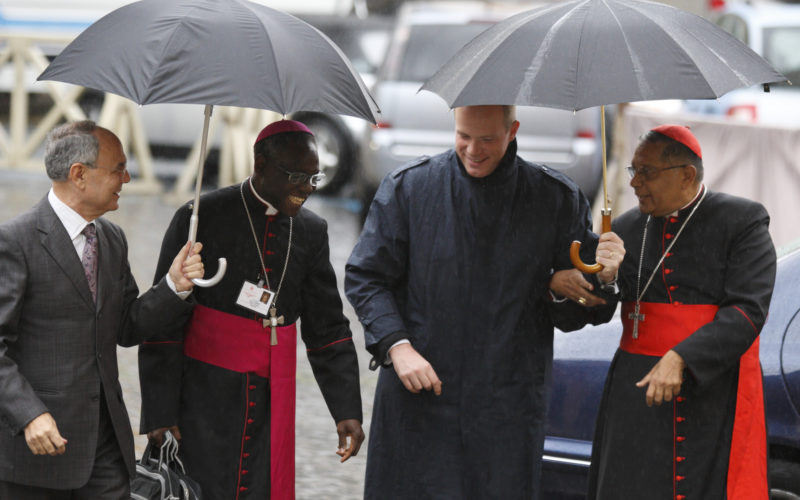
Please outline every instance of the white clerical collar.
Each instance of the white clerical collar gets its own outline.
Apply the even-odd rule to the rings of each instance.
[[[265,214],[269,216],[273,216],[279,213],[279,211],[257,193],[252,183],[252,177],[248,177],[248,181],[251,191],[256,198],[263,204],[267,207]]]
[[[58,198],[51,186],[48,196],[48,201],[67,232],[71,240],[75,240],[78,235],[81,234],[86,225],[92,223],[87,221],[74,210]]]
[[[704,184],[701,184],[696,194],[691,201],[679,209],[668,215],[675,217],[678,216],[679,212],[690,206],[697,201],[700,196],[702,195],[705,190],[705,188]]]

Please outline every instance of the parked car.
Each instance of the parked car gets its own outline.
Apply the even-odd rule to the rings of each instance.
[[[586,327],[573,333],[556,332],[551,390],[546,428],[542,482],[543,499],[585,499],[595,421],[607,372],[623,329],[618,314],[609,324]],[[800,379],[800,294],[800,244],[779,259],[776,283],[767,321],[760,335],[760,357],[764,378],[769,450],[769,467],[770,493],[773,500],[800,500]]]
[[[465,44],[492,24],[522,10],[531,8],[531,4],[478,2],[434,2],[430,3],[406,3],[400,9],[388,51],[372,92],[382,109],[381,124],[369,129],[363,137],[361,171],[356,179],[362,199],[368,205],[383,177],[400,165],[423,154],[434,155],[451,148],[454,143],[454,120],[452,112],[442,98],[428,91],[418,92],[423,83]],[[517,107],[517,116],[521,124],[517,136],[519,155],[529,161],[547,164],[571,177],[590,199],[596,193],[601,174],[600,115],[599,107],[576,112],[536,107]]]
[[[718,25],[746,44],[786,76],[794,85],[784,83],[772,84],[769,92],[764,92],[761,86],[734,90],[716,100],[692,100],[686,102],[686,110],[690,112],[717,115],[765,125],[800,127],[800,114],[795,110],[800,109],[800,4],[793,4],[765,2],[733,3],[727,5],[716,21]]]

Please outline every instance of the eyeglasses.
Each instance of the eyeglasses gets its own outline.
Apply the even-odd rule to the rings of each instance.
[[[273,164],[276,169],[284,173],[288,176],[288,183],[295,185],[301,185],[309,182],[311,186],[315,188],[325,179],[326,175],[321,172],[311,175],[301,172],[291,172],[284,169]]]
[[[631,179],[639,175],[646,180],[651,180],[657,176],[657,174],[663,171],[672,169],[681,168],[688,166],[687,164],[681,164],[661,168],[644,166],[644,167],[638,169],[633,166],[625,167]]]

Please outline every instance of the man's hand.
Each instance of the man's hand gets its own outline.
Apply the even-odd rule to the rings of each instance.
[[[204,274],[204,267],[200,255],[202,248],[202,244],[198,242],[191,246],[191,242],[187,242],[175,258],[169,270],[170,277],[175,285],[177,292],[181,292],[191,290],[195,284],[191,280],[197,278],[202,278]]]
[[[395,371],[406,389],[413,393],[418,393],[422,390],[433,390],[437,396],[441,394],[442,383],[439,379],[429,362],[423,357],[408,343],[393,346],[389,351],[389,355],[392,361]]]
[[[598,246],[596,252],[596,262],[604,266],[603,270],[598,273],[598,277],[602,283],[612,283],[616,278],[618,270],[625,256],[625,250],[623,242],[619,236],[612,232],[600,234]]]
[[[339,443],[336,454],[343,458],[339,462],[344,462],[352,456],[356,456],[365,437],[361,424],[357,419],[346,419],[337,423],[337,430]],[[348,444],[349,437],[349,446]]]
[[[64,453],[67,440],[62,437],[59,432],[55,421],[50,413],[46,412],[38,416],[28,423],[24,430],[24,435],[28,446],[34,455],[45,455],[56,456]]]
[[[663,401],[670,402],[673,397],[679,395],[683,379],[683,372],[685,367],[685,363],[681,356],[672,350],[669,350],[656,364],[644,378],[635,384],[639,388],[647,386],[646,399],[647,406],[657,405],[661,405]]]
[[[148,432],[147,435],[149,441],[155,444],[160,447],[163,442],[163,438],[167,430],[169,430],[177,440],[181,440],[181,435],[178,425],[175,426],[158,428]]]
[[[586,307],[592,307],[598,305],[605,304],[606,301],[590,292],[593,290],[592,284],[588,282],[580,271],[576,269],[569,269],[555,272],[550,282],[550,288],[556,296],[565,297],[581,304]]]

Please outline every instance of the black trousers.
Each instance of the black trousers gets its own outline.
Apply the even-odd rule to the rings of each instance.
[[[97,447],[94,466],[88,482],[80,488],[73,490],[59,490],[23,485],[15,483],[0,481],[0,500],[130,500],[130,479],[113,428],[104,397],[101,396],[100,413]]]

